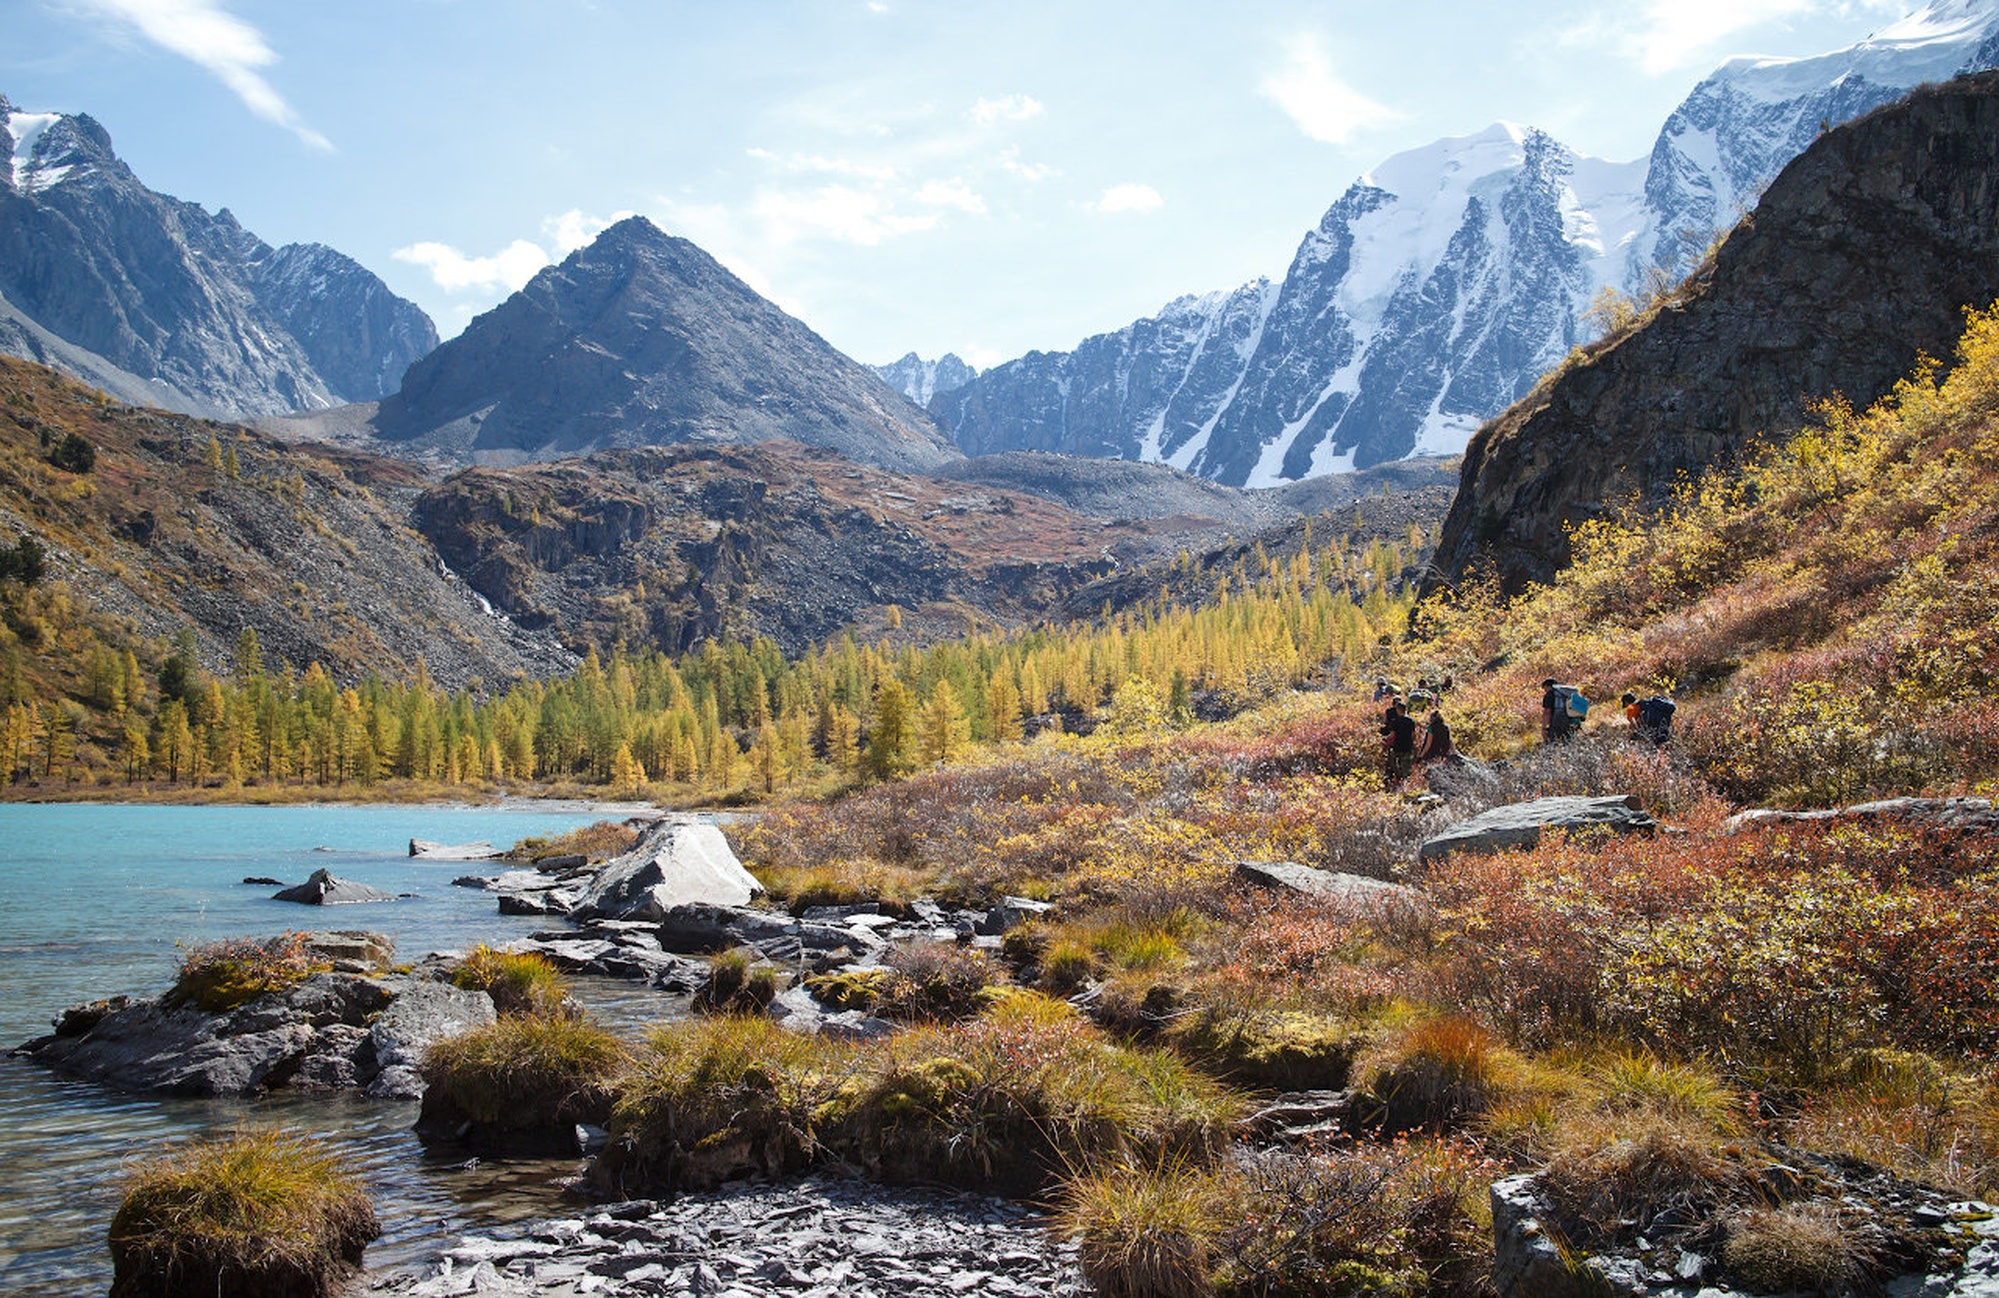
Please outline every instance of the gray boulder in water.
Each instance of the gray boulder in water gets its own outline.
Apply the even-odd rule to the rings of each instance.
[[[354,904],[395,900],[394,895],[363,884],[338,878],[323,868],[313,872],[306,882],[274,894],[274,899],[310,905]]]
[[[1617,832],[1651,832],[1658,826],[1655,819],[1641,810],[1636,799],[1627,795],[1606,796],[1556,796],[1496,807],[1464,820],[1422,843],[1419,856],[1426,864],[1458,851],[1496,852],[1503,849],[1535,846],[1544,830],[1606,829]]]

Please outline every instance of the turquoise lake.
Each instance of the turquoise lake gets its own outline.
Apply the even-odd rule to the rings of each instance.
[[[401,960],[559,925],[559,921],[499,916],[493,895],[450,884],[460,875],[498,871],[486,863],[415,861],[406,854],[411,837],[454,843],[485,839],[503,848],[526,836],[554,834],[603,818],[605,814],[532,808],[0,806],[0,1051],[48,1031],[50,1020],[67,1005],[117,993],[156,995],[173,980],[180,945],[309,928],[364,928],[394,936]],[[108,1290],[111,1270],[104,1240],[127,1164],[177,1140],[259,1123],[282,1123],[336,1142],[350,1153],[374,1192],[386,1235],[368,1251],[371,1268],[410,1259],[466,1229],[555,1210],[551,1177],[576,1170],[572,1163],[475,1164],[426,1152],[409,1132],[416,1106],[319,1095],[240,1101],[200,1101],[129,1095],[58,1077],[38,1065],[0,1056],[0,1294],[67,1295]],[[404,897],[392,902],[321,909],[274,901],[272,886],[243,884],[246,875],[296,882],[321,868]],[[610,987],[595,992],[615,1007],[632,992]]]

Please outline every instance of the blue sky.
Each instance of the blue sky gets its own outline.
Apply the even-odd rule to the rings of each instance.
[[[1504,119],[1543,127],[1579,150],[1623,161],[1646,153],[1665,114],[1721,59],[1734,53],[1805,54],[1845,46],[1912,7],[1901,0],[1640,0],[1624,5],[1407,0],[1394,4],[1147,0],[336,0],[0,0],[0,89],[24,109],[89,112],[107,127],[122,155],[152,187],[235,215],[270,242],[322,241],[354,256],[429,311],[447,336],[617,215],[636,211],[698,242],[845,351],[868,362],[954,350],[982,365],[1119,326],[1176,296],[1281,275],[1300,236],[1357,176],[1396,151]]]

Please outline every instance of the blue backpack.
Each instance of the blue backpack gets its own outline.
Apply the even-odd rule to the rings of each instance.
[[[1556,686],[1558,691],[1564,699],[1566,716],[1573,721],[1581,721],[1586,719],[1591,702],[1577,688],[1570,686]]]

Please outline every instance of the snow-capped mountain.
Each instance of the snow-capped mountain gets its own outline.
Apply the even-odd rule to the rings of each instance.
[[[1355,182],[1302,241],[1282,282],[1175,300],[1155,316],[1086,340],[1072,352],[1028,353],[929,401],[967,454],[1030,448],[1163,462],[1233,485],[1264,486],[1408,456],[1460,451],[1473,430],[1531,389],[1537,378],[1595,330],[1584,313],[1606,286],[1636,295],[1685,271],[1754,201],[1776,174],[1823,130],[1897,98],[1916,85],[1999,64],[1999,0],[1943,0],[1845,50],[1804,59],[1735,58],[1702,82],[1667,120],[1649,157],[1622,164],[1581,155],[1538,130],[1504,123],[1394,156]]]
[[[926,406],[936,396],[956,390],[977,377],[977,370],[953,353],[948,353],[934,360],[925,360],[913,351],[894,362],[872,367],[887,383],[917,405]]]
[[[19,110],[0,96],[0,152],[11,164],[0,172],[0,349],[59,367],[125,397],[205,415],[256,416],[374,399],[394,391],[411,363],[437,346],[430,318],[353,260],[319,244],[272,247],[242,227],[227,209],[214,213],[148,189],[116,155],[107,132],[89,116]]]

